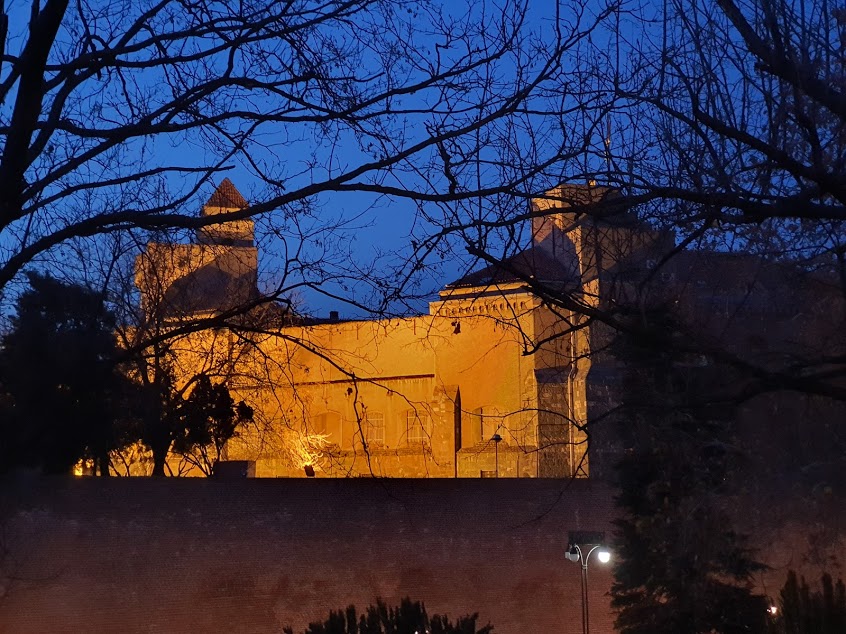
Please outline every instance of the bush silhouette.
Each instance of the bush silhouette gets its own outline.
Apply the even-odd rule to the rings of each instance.
[[[311,623],[303,634],[490,634],[494,630],[490,624],[477,629],[476,624],[478,614],[462,616],[454,624],[444,615],[435,615],[429,618],[424,605],[420,601],[413,602],[407,596],[397,608],[389,607],[380,599],[376,599],[376,604],[368,607],[365,612],[359,615],[352,604],[344,610],[330,611],[329,617],[323,622]],[[294,634],[292,628],[288,627],[283,630],[285,634]]]

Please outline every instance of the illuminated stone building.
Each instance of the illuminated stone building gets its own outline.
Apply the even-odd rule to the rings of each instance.
[[[587,313],[633,302],[672,300],[695,330],[719,334],[730,347],[771,354],[770,344],[779,339],[802,343],[792,326],[792,313],[779,314],[775,299],[786,300],[783,270],[765,266],[760,259],[711,252],[685,251],[655,270],[656,258],[673,248],[674,235],[645,228],[625,207],[614,208],[615,192],[604,187],[567,185],[534,201],[534,209],[546,212],[533,221],[531,246],[501,263],[474,272],[444,287],[426,315],[392,319],[307,321],[262,309],[262,328],[241,331],[209,330],[179,338],[174,345],[183,379],[205,370],[225,378],[233,391],[256,409],[258,421],[227,444],[226,459],[249,462],[256,476],[304,476],[304,466],[313,467],[318,476],[459,477],[583,477],[606,474],[624,445],[607,429],[592,423],[590,466],[584,425],[599,419],[617,403],[621,376],[619,363],[606,351],[614,333],[597,321],[585,327]],[[159,325],[178,324],[181,318],[215,314],[256,299],[257,254],[250,220],[226,221],[197,231],[194,244],[151,244],[138,261],[136,278],[146,313]],[[227,178],[203,208],[203,215],[238,213],[248,203]],[[820,334],[831,323],[830,310],[818,311],[819,302],[794,297],[789,306],[806,305],[808,332]],[[574,309],[552,308],[539,297],[538,287],[575,299]],[[603,201],[603,218],[576,215],[569,207]],[[814,286],[805,293],[820,295]]]
[[[585,477],[588,472],[585,436],[581,428],[585,415],[586,340],[579,334],[555,337],[566,324],[533,294],[525,280],[539,276],[546,284],[573,287],[579,284],[578,265],[556,242],[563,235],[558,230],[540,235],[533,245],[502,265],[475,272],[445,287],[426,315],[399,319],[341,321],[336,318],[320,323],[280,323],[252,339],[253,351],[227,363],[232,390],[255,406],[261,424],[229,442],[227,459],[254,461],[256,476],[303,476],[303,465],[313,463],[319,476],[376,475],[406,477]],[[253,298],[257,256],[249,220],[231,226],[228,222],[198,230],[194,244],[151,244],[138,260],[136,278],[145,312],[159,324],[178,324],[183,317],[215,313]],[[181,375],[185,378],[210,367],[232,351],[232,336],[209,331],[176,340]],[[203,215],[235,213],[248,204],[230,181],[225,180],[201,211]],[[532,341],[549,340],[535,351]]]

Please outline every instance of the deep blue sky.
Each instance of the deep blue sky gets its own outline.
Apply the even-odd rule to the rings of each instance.
[[[262,276],[265,285],[279,281],[280,258],[300,247],[297,229],[310,233],[304,260],[329,244],[330,276],[362,277],[362,283],[344,286],[332,283],[325,287],[331,292],[366,300],[367,283],[399,266],[410,250],[412,229],[417,239],[434,229],[423,222],[414,203],[400,198],[379,198],[373,194],[323,193],[315,197],[312,208],[294,207],[272,215],[278,238],[270,238],[263,219],[257,219]],[[267,125],[260,127],[249,152],[253,165],[240,156],[225,161],[226,168],[205,184],[188,210],[197,213],[218,182],[228,176],[250,202],[259,202],[273,193],[256,173],[256,165],[292,191],[372,158],[354,133],[341,131],[330,143],[317,126]],[[126,166],[153,166],[177,163],[188,166],[213,163],[218,156],[200,135],[140,140],[128,146],[118,162]],[[460,243],[455,251],[443,250],[428,259],[415,292],[433,298],[436,290],[465,272],[469,261]],[[418,108],[421,112],[395,119],[391,124],[406,137],[405,143],[428,138],[427,124],[445,121],[449,116],[425,111],[438,95],[425,92],[396,99],[396,106]],[[532,3],[524,31],[534,37],[549,36],[556,14],[555,3]],[[512,132],[516,151],[527,151],[531,143],[558,143],[556,128],[533,115],[522,122],[529,128],[538,125],[536,138]],[[447,47],[442,35],[417,34],[416,50],[423,59],[462,54],[459,46]],[[8,5],[11,33],[21,33],[9,41],[10,52],[22,44],[29,12],[28,2],[13,0]],[[348,316],[362,311],[309,291],[301,297],[306,309],[322,314],[335,309]],[[494,64],[492,80],[504,85],[513,80],[519,59],[509,54]],[[403,189],[423,187],[423,176],[407,171],[383,177],[382,183]],[[454,213],[465,219],[478,213],[472,204],[442,209],[425,202],[422,210],[437,218]],[[57,41],[71,52],[79,48],[80,25],[68,21]],[[80,111],[87,115],[103,105],[98,92],[81,93]],[[171,177],[166,183],[171,192],[189,191],[194,184],[189,177]],[[142,89],[157,89],[162,78],[154,74],[139,74],[135,79]],[[479,4],[475,13],[486,11],[490,26],[496,26],[500,17],[496,3]],[[607,51],[613,44],[606,31],[597,31],[589,45]],[[115,14],[114,22],[137,6],[118,2],[102,4]],[[498,181],[495,168],[482,168],[479,175],[483,186]],[[561,4],[560,23],[573,24],[577,17],[571,9]],[[543,50],[523,51],[522,63],[539,63]],[[80,255],[66,250],[61,253],[62,269],[75,269],[70,261]],[[344,228],[333,236],[315,235],[321,228],[340,223]],[[407,307],[396,305],[397,310],[425,310],[425,301],[415,300]],[[444,1],[442,5],[452,12],[464,11],[466,4]],[[586,20],[603,5],[591,2],[582,18]],[[480,91],[475,98],[482,110],[488,106],[487,97]],[[573,68],[591,59],[573,54]],[[463,106],[475,107],[473,94],[464,97]],[[429,173],[443,189],[443,174]],[[14,250],[14,240],[7,234],[1,239]],[[492,160],[497,158],[492,150],[484,149],[482,155]],[[527,202],[516,201],[513,209],[523,211]],[[122,114],[105,108],[102,117]],[[437,150],[430,148],[428,156],[437,162]],[[503,165],[502,170],[520,170],[516,165]],[[557,184],[554,174],[544,186]],[[472,145],[473,139],[468,137],[463,146]],[[8,101],[1,114],[7,117]],[[352,258],[338,256],[348,251]]]

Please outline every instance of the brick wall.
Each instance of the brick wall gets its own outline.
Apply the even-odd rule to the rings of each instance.
[[[5,483],[0,499],[5,555],[0,583],[0,632],[279,632],[287,623],[298,628],[352,602],[362,608],[379,596],[393,602],[406,595],[425,601],[429,611],[457,615],[476,611],[501,634],[580,633],[579,567],[564,558],[567,530],[607,530],[613,511],[610,490],[588,481],[534,480],[314,480],[292,479],[231,481],[122,479],[33,479]],[[806,500],[804,525],[776,513],[778,526],[764,536],[777,569],[764,581],[775,595],[789,563],[811,565],[807,555],[814,542],[825,560],[824,545],[843,538],[842,503]],[[610,570],[591,564],[591,630],[594,634],[611,633],[613,618],[608,609]],[[752,525],[773,514],[751,514],[745,513]]]

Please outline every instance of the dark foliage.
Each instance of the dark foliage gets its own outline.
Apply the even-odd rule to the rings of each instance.
[[[804,578],[798,579],[796,573],[790,570],[787,580],[780,593],[778,617],[774,621],[772,631],[777,634],[843,634],[846,630],[846,587],[840,578],[835,583],[830,575],[826,573],[821,577],[821,589],[812,592]]]
[[[182,387],[177,387],[173,370],[162,357],[157,357],[156,368],[152,374],[153,379],[140,387],[138,391],[139,400],[138,435],[143,443],[152,451],[154,459],[153,475],[164,476],[167,456],[171,451],[179,454],[207,475],[211,475],[215,462],[220,459],[226,442],[235,436],[240,426],[253,419],[253,409],[242,401],[236,404],[224,382],[214,384],[207,374],[197,374]]]
[[[691,367],[667,352],[621,336],[615,346],[618,358],[626,364],[625,398],[618,421],[628,427],[631,444],[618,467],[620,490],[616,501],[624,516],[616,522],[615,545],[615,582],[612,589],[612,605],[618,612],[616,627],[625,634],[660,634],[761,632],[766,625],[764,598],[751,593],[748,583],[753,573],[763,568],[753,557],[744,537],[734,532],[724,510],[723,488],[731,469],[730,430],[731,409],[698,402],[699,390],[716,382],[720,373],[708,366]],[[665,335],[675,329],[671,318],[661,310],[649,316],[649,327]]]
[[[345,610],[331,611],[328,618],[323,623],[311,623],[304,634],[482,634],[490,634],[494,630],[490,624],[477,629],[476,622],[479,614],[461,617],[454,624],[445,616],[436,615],[428,617],[425,607],[420,601],[413,602],[408,598],[404,598],[398,608],[389,607],[379,598],[375,604],[368,607],[364,613],[359,615],[355,607],[351,605]],[[292,628],[285,628],[285,634],[293,634]]]
[[[30,288],[20,296],[10,332],[3,339],[0,354],[0,377],[4,392],[0,437],[3,443],[0,468],[6,469],[18,466],[38,467],[49,473],[67,473],[76,462],[84,458],[95,459],[102,475],[108,475],[108,452],[121,446],[129,440],[115,421],[121,402],[125,395],[126,381],[118,370],[113,316],[106,306],[102,295],[80,286],[64,284],[48,276],[29,274]]]
[[[236,404],[226,385],[222,383],[214,384],[207,375],[199,375],[192,391],[181,407],[180,426],[174,439],[173,450],[187,457],[207,475],[211,475],[215,462],[220,459],[225,443],[235,436],[240,425],[253,419],[253,410],[243,401]]]

